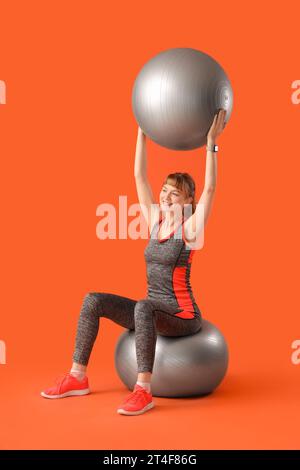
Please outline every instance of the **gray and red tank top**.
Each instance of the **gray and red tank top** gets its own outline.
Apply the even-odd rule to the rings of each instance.
[[[159,240],[157,236],[162,220],[161,216],[159,220],[153,227],[149,241],[144,251],[144,255],[147,269],[147,298],[161,300],[174,306],[175,311],[174,315],[186,319],[190,319],[201,316],[201,312],[195,301],[190,283],[190,272],[192,259],[195,251],[186,245],[184,234],[184,221],[168,237]]]

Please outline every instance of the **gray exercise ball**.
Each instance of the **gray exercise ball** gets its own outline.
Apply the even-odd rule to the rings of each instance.
[[[226,115],[225,122],[227,123],[232,112],[233,96],[231,85],[223,69],[211,56],[198,50],[190,48],[174,48],[163,51],[147,62],[140,71],[134,83],[132,94],[132,106],[134,115],[143,132],[152,140],[162,146],[176,150],[191,150],[205,145],[207,133],[213,121],[214,116],[220,108],[226,109]]]
[[[175,337],[157,335],[155,358],[151,381],[151,388],[153,396],[168,397],[180,397],[197,396],[209,394],[220,384],[226,373],[228,365],[228,348],[224,337],[217,327],[202,318],[202,327],[200,331],[192,335]],[[116,346],[114,358],[116,370],[123,383],[132,391],[137,380],[137,362],[136,357],[135,330],[126,330],[119,338]]]

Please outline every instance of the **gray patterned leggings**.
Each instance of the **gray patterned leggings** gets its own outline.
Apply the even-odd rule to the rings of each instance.
[[[125,297],[109,293],[88,293],[84,299],[78,322],[73,361],[83,365],[87,365],[99,328],[99,321],[100,317],[105,317],[110,319],[114,322],[130,330],[135,330],[136,353],[138,368],[138,373],[145,372],[152,372],[155,356],[155,350],[157,337],[157,333],[166,336],[182,336],[194,334],[200,330],[202,324],[201,317],[190,319],[185,319],[173,316],[179,309],[175,306],[163,301],[146,298],[138,301]]]

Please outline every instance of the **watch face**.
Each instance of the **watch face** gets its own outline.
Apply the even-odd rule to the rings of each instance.
[[[218,151],[218,145],[215,145],[214,147],[214,151]]]

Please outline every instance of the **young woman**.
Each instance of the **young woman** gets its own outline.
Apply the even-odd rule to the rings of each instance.
[[[135,178],[138,196],[142,211],[148,225],[151,236],[144,253],[147,267],[147,279],[148,287],[147,298],[136,300],[110,293],[92,292],[85,296],[79,316],[72,369],[52,386],[41,393],[43,397],[53,399],[90,393],[86,371],[92,348],[98,333],[100,317],[105,317],[126,328],[135,331],[136,353],[138,369],[137,381],[133,390],[118,408],[116,412],[126,415],[139,415],[154,407],[151,391],[151,376],[154,364],[157,333],[167,336],[180,336],[194,334],[201,329],[201,312],[195,301],[190,284],[190,272],[192,256],[211,209],[216,184],[217,166],[217,159],[214,147],[217,138],[224,128],[226,111],[221,109],[215,116],[207,136],[207,152],[204,188],[197,206],[195,200],[195,182],[188,173],[173,173],[168,175],[163,184],[159,198],[159,205],[155,204],[151,188],[147,178],[146,165],[146,136],[139,127],[138,133],[135,160]],[[191,215],[185,218],[185,207],[190,203],[192,207]],[[204,208],[204,216],[202,225],[198,222]]]

